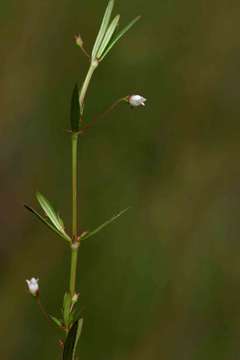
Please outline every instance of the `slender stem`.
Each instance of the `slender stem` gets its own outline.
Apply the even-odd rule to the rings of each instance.
[[[73,133],[72,136],[72,237],[71,258],[70,281],[70,293],[73,297],[75,293],[76,281],[77,265],[78,249],[77,237],[78,235],[78,198],[78,177],[77,164],[78,144],[78,140],[79,136],[77,133]]]
[[[98,61],[96,60],[91,62],[89,69],[83,84],[81,90],[79,98],[80,105],[81,111],[81,115],[83,114],[84,104],[85,97],[93,74],[98,65]]]
[[[72,230],[73,240],[75,241],[77,236],[78,226],[78,180],[77,182],[78,176],[77,164],[78,150],[78,137],[79,139],[78,133],[73,133],[72,136]]]
[[[36,300],[41,312],[42,312],[43,315],[50,325],[55,327],[55,326],[59,328],[52,320],[48,313],[47,312],[42,304],[41,300],[40,299],[39,294],[36,298]]]
[[[90,59],[90,56],[86,49],[82,46],[81,48],[83,52],[88,59]]]
[[[77,202],[78,196],[78,173],[77,169],[78,159],[78,143],[79,133],[72,133],[72,235],[71,258],[70,279],[69,286],[70,294],[72,297],[75,295],[76,289],[77,263],[78,257],[79,244],[78,237],[78,200]],[[83,114],[84,102],[88,87],[89,87],[90,81],[95,70],[98,65],[98,61],[92,61],[85,79],[80,92],[79,99],[81,112],[81,116]]]
[[[70,293],[72,297],[75,295],[76,281],[77,268],[78,250],[77,248],[72,248],[71,255],[71,268],[70,285]]]
[[[91,120],[91,122],[83,127],[83,131],[84,131],[90,128],[94,125],[94,123],[107,115],[113,110],[114,110],[116,106],[120,104],[122,101],[126,101],[127,97],[124,97],[117,100],[102,113],[100,114],[96,117]]]

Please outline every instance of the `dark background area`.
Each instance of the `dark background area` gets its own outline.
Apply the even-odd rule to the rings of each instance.
[[[132,110],[124,103],[81,139],[79,150],[80,222],[83,229],[91,229],[127,206],[132,206],[128,213],[95,237],[81,245],[78,283],[85,322],[80,345],[80,359],[97,360],[203,360],[236,360],[239,356],[240,312],[240,172],[239,168],[240,108],[240,9],[238,1],[118,0],[115,12],[120,12],[122,25],[140,13],[143,18],[115,48],[98,69],[89,90],[86,107],[89,120],[117,98],[132,93],[142,93],[148,100],[146,108]],[[100,0],[4,1],[0,5],[1,30],[0,35],[0,219],[1,229],[0,252],[0,306],[1,310],[0,349],[1,360],[59,359],[57,343],[59,335],[46,324],[33,300],[26,291],[25,278],[39,277],[43,302],[51,314],[58,315],[64,291],[68,285],[69,251],[65,244],[23,209],[24,202],[37,207],[34,197],[37,189],[46,195],[59,210],[69,228],[71,218],[70,137],[64,130],[69,127],[69,102],[74,82],[83,80],[88,66],[87,61],[74,43],[74,35],[80,31],[88,50],[93,42],[107,1]]]

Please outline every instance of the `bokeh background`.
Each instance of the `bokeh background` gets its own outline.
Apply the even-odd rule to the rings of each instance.
[[[138,14],[144,15],[142,19],[97,70],[90,88],[86,105],[87,121],[119,97],[136,92],[149,98],[146,108],[132,110],[124,103],[82,138],[79,150],[80,222],[83,229],[91,229],[127,206],[132,206],[129,212],[94,238],[82,244],[78,280],[85,323],[80,349],[81,359],[95,360],[191,360],[236,360],[239,356],[240,316],[240,87],[240,9],[238,1],[174,0],[118,0],[116,10],[122,14],[122,25]],[[1,313],[0,340],[0,358],[10,360],[59,359],[58,334],[46,324],[25,286],[25,279],[34,276],[39,277],[43,302],[51,314],[58,315],[63,294],[68,284],[69,252],[65,244],[23,209],[24,202],[37,207],[34,197],[37,189],[46,195],[58,209],[69,227],[71,217],[70,158],[70,137],[65,131],[69,126],[69,102],[74,82],[83,80],[88,63],[74,43],[74,35],[80,32],[89,50],[93,42],[106,4],[106,0],[55,0],[49,1],[9,0],[0,2],[0,122],[0,223],[1,227],[0,256],[0,303]]]

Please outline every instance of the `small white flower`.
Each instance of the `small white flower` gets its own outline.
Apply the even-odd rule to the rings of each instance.
[[[29,292],[34,296],[37,296],[39,292],[39,285],[38,283],[39,279],[33,278],[30,279],[32,280],[26,280],[26,281],[28,288]]]
[[[131,106],[136,107],[141,106],[145,106],[145,103],[147,99],[142,96],[138,95],[132,95],[128,97],[128,101]]]

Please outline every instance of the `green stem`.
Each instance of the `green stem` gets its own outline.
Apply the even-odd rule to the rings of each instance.
[[[78,203],[77,199],[78,195],[78,175],[77,166],[78,144],[78,140],[79,136],[77,133],[73,133],[72,136],[72,236],[71,259],[70,282],[70,293],[73,297],[75,293],[76,281],[77,266],[78,250],[78,238],[77,240],[78,234]]]
[[[76,282],[77,266],[78,252],[78,248],[72,248],[71,253],[71,265],[70,282],[70,294],[72,298],[75,294]]]
[[[78,226],[78,171],[77,167],[78,149],[78,137],[79,139],[78,133],[73,133],[72,136],[72,229],[73,241],[75,241],[77,236]]]
[[[76,289],[77,263],[78,257],[79,244],[78,237],[78,200],[77,202],[78,194],[78,174],[77,167],[78,143],[79,133],[72,133],[72,236],[71,257],[70,280],[69,287],[72,298],[75,295]],[[79,99],[81,112],[81,116],[83,114],[84,102],[87,91],[93,74],[95,70],[98,65],[98,61],[92,61],[85,79],[80,92]]]
[[[84,102],[87,91],[88,88],[92,77],[94,72],[98,65],[98,61],[96,60],[91,62],[89,69],[83,84],[81,89],[79,99],[81,112],[81,116],[83,114],[84,106]]]

